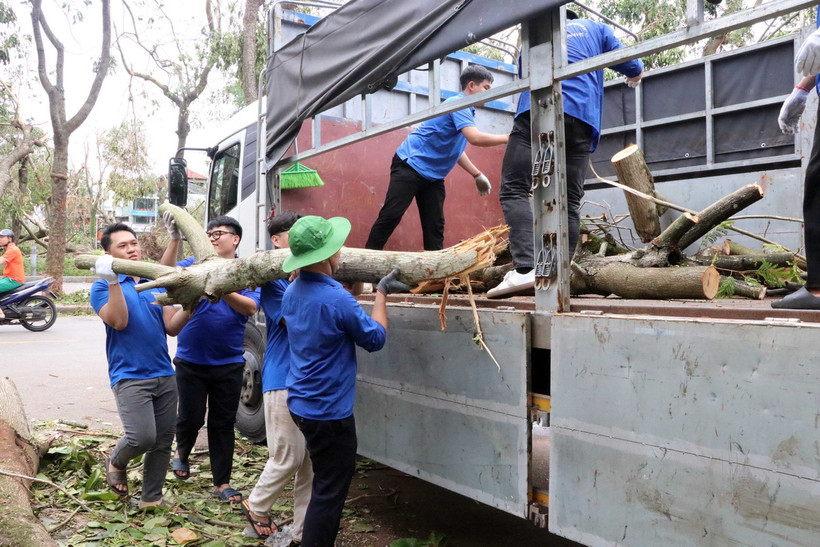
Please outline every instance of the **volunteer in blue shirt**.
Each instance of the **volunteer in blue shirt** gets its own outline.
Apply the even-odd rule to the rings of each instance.
[[[494,298],[509,296],[534,289],[534,261],[533,211],[530,198],[532,179],[530,104],[530,92],[526,91],[521,94],[513,127],[503,161],[499,196],[506,224],[510,226],[510,248],[514,267],[498,286],[488,292],[487,297]],[[597,146],[600,136],[603,101],[603,69],[578,76],[562,82],[562,94],[565,119],[563,136],[566,146],[567,193],[569,228],[569,251],[573,255],[579,238],[580,224],[579,208],[584,194],[583,186],[590,154]],[[611,28],[605,24],[578,18],[574,12],[567,10],[566,41],[568,63],[573,63],[622,47]],[[612,66],[614,70],[626,76],[627,86],[636,87],[643,75],[643,64],[639,59]]]
[[[235,441],[234,428],[244,373],[243,341],[247,318],[257,312],[259,301],[259,291],[246,289],[225,295],[215,303],[202,298],[188,324],[179,335],[174,364],[176,368],[179,402],[176,430],[177,446],[172,468],[176,477],[185,481],[190,475],[189,456],[194,446],[199,430],[204,425],[207,408],[207,428],[209,455],[214,486],[213,495],[222,502],[238,503],[242,501],[242,494],[230,486],[230,481]],[[242,236],[242,228],[234,218],[221,216],[209,221],[206,232],[218,256],[225,259],[233,259]],[[174,265],[181,239],[172,215],[169,211],[163,216],[171,239],[161,260],[163,265]],[[196,261],[193,256],[179,262],[179,266],[188,267]]]
[[[289,281],[283,278],[269,282],[261,287],[261,305],[265,314],[267,329],[267,341],[262,372],[262,386],[264,401],[266,432],[269,457],[257,482],[247,499],[242,502],[241,509],[256,533],[263,538],[279,531],[269,514],[272,506],[293,477],[293,511],[292,540],[297,543],[302,541],[305,515],[309,501],[313,476],[311,462],[304,436],[296,425],[289,412],[287,404],[286,378],[290,367],[290,348],[287,335],[287,329],[282,318],[282,300]],[[285,249],[289,247],[289,230],[301,216],[292,211],[282,211],[269,220],[267,227],[274,249]]]
[[[814,138],[804,178],[803,213],[804,223],[804,240],[807,269],[806,283],[802,288],[778,301],[772,303],[772,307],[790,309],[820,309],[820,124],[815,113]],[[820,29],[810,35],[802,45],[795,57],[795,71],[804,76],[782,106],[778,121],[783,134],[795,134],[798,130],[799,122],[804,110],[809,93],[814,89],[820,90],[817,83],[820,78]],[[818,10],[817,24],[820,28],[820,10]]]
[[[386,295],[393,291],[410,289],[397,281],[398,267],[379,282],[371,316],[367,315],[353,296],[332,277],[339,269],[340,250],[350,230],[350,221],[341,217],[326,219],[316,216],[307,216],[299,219],[288,232],[291,254],[283,263],[283,271],[290,272],[300,268],[300,274],[286,290],[282,302],[282,315],[286,323],[291,361],[286,383],[288,393],[287,404],[293,419],[304,436],[314,472],[311,496],[304,520],[303,546],[330,547],[334,544],[344,503],[355,468],[357,440],[353,409],[357,368],[356,345],[370,352],[380,350],[385,343],[387,326]]]
[[[384,203],[367,239],[365,248],[382,250],[414,198],[418,206],[425,250],[439,250],[443,248],[444,234],[444,219],[443,206],[445,198],[444,178],[457,163],[474,178],[479,195],[488,195],[491,190],[491,183],[472,162],[464,151],[468,142],[474,146],[487,147],[505,144],[509,136],[480,132],[475,125],[475,108],[469,107],[424,122],[403,141],[392,158],[390,181]],[[444,104],[473,94],[489,90],[493,81],[493,75],[485,68],[478,65],[469,65],[460,76],[462,92],[446,100]]]
[[[92,286],[90,293],[91,306],[104,322],[106,333],[106,350],[110,380],[124,432],[105,463],[106,483],[120,497],[128,494],[126,467],[131,460],[144,453],[140,508],[163,503],[162,490],[174,435],[177,399],[177,388],[167,346],[166,335],[176,336],[192,314],[185,311],[177,312],[173,306],[159,306],[155,304],[156,295],[165,289],[154,289],[138,293],[135,285],[148,280],[114,273],[113,258],[141,261],[141,250],[134,231],[126,224],[116,223],[107,227],[102,234],[101,245],[106,253],[96,261],[94,271],[99,278]]]

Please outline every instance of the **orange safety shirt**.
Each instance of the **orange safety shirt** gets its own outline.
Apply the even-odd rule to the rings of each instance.
[[[22,284],[25,280],[24,268],[22,254],[19,248],[11,241],[7,246],[5,251],[2,257],[6,259],[6,263],[4,264],[3,277],[8,277]]]

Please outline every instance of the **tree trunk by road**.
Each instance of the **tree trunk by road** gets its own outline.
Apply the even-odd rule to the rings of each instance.
[[[38,448],[30,434],[28,423],[20,396],[14,383],[7,378],[0,378],[0,470],[7,473],[32,477],[36,476],[39,463],[39,455]],[[18,547],[26,547],[57,546],[37,517],[33,514],[29,496],[31,481],[5,474],[0,474],[0,497],[3,503],[0,513],[0,545],[14,545]]]
[[[41,4],[42,0],[32,0],[32,8],[31,17],[38,61],[38,74],[40,82],[48,97],[50,118],[52,126],[54,147],[51,172],[52,194],[48,201],[47,208],[50,229],[49,248],[46,265],[47,274],[56,279],[50,290],[62,293],[62,285],[66,239],[66,207],[68,168],[68,149],[70,136],[87,118],[96,103],[103,81],[109,69],[111,28],[110,21],[110,0],[101,0],[102,20],[102,40],[100,56],[94,67],[96,74],[85,100],[73,117],[68,118],[66,113],[65,94],[66,79],[64,73],[64,46],[53,32],[43,14]],[[45,34],[56,54],[55,65],[53,69],[54,82],[51,81],[50,74],[46,66],[46,53],[42,34]]]

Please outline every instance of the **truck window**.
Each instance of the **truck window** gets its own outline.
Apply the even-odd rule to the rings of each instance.
[[[209,188],[209,219],[228,214],[230,210],[236,207],[239,176],[240,156],[240,144],[238,143],[219,153],[214,157]]]

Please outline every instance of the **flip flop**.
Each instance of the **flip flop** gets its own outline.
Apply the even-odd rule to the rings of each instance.
[[[240,503],[240,509],[252,527],[255,533],[261,538],[267,538],[270,534],[263,534],[258,531],[259,528],[270,528],[272,535],[279,531],[278,528],[271,518],[269,518],[265,521],[255,519],[251,513],[251,512],[247,498]]]
[[[227,503],[239,503],[243,501],[243,495],[238,491],[233,488],[229,487],[222,490],[216,490],[212,491],[212,495],[217,498],[220,502]],[[240,498],[237,500],[232,500],[231,498],[235,497],[237,496]]]
[[[190,475],[190,466],[179,458],[175,457],[172,462],[172,471],[177,479],[185,481],[189,479]],[[184,475],[180,473],[185,473]]]
[[[110,489],[120,497],[128,495],[127,474],[125,470],[121,470],[109,471],[110,463],[110,457],[105,460],[104,466],[105,470],[106,482]],[[123,485],[126,487],[124,491],[116,487]]]

